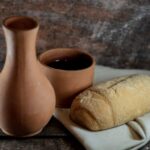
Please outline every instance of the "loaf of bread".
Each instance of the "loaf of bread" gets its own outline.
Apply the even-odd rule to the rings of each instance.
[[[150,112],[150,76],[146,75],[131,75],[129,76],[121,77],[107,81],[103,83],[101,83],[84,91],[77,96],[73,102],[71,107],[70,114],[71,119],[78,124],[90,130],[94,131],[106,129],[121,125],[142,115],[148,112]]]

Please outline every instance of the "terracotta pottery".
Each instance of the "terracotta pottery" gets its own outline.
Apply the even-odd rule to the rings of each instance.
[[[0,122],[0,126],[3,132],[9,135],[16,136],[30,136],[39,133],[42,129],[48,122],[51,117],[55,107],[55,96],[54,91],[50,83],[42,72],[39,66],[39,63],[36,57],[36,51],[35,46],[36,42],[36,38],[39,27],[38,23],[34,20],[32,18],[20,16],[13,16],[15,17],[10,17],[4,20],[3,24],[3,28],[6,40],[7,50],[6,59],[4,67],[1,73],[0,80]]]
[[[91,55],[78,49],[64,48],[57,48],[59,49],[55,49],[49,50],[41,54],[39,57],[40,62],[43,64],[41,68],[42,68],[47,77],[52,84],[55,90],[56,98],[56,106],[59,107],[63,107],[65,108],[70,107],[71,104],[73,99],[78,93],[91,86],[92,84],[94,74],[94,70],[95,62],[92,56]],[[71,65],[66,65],[64,61],[67,61],[64,59],[69,59],[69,62],[66,62]],[[75,58],[75,62],[70,61],[70,60]],[[55,63],[59,63],[60,64],[55,64]],[[52,65],[57,65],[55,66]]]

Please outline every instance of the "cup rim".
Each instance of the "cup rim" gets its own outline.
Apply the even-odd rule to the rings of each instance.
[[[82,71],[87,70],[90,68],[94,67],[96,63],[94,57],[91,57],[93,56],[84,50],[79,48],[53,48],[55,49],[50,49],[40,54],[38,58],[41,64],[45,66],[47,68],[60,72],[78,72]],[[63,51],[67,51],[71,50],[69,51],[74,51],[87,55],[91,60],[91,64],[87,67],[81,69],[73,70],[69,70],[54,68],[47,65],[43,62],[45,59],[45,58],[50,52],[59,51],[59,50]]]
[[[25,16],[10,16],[6,18],[2,21],[2,26],[12,31],[27,31],[34,30],[34,29],[39,27],[39,24],[37,20],[32,18],[33,17]],[[9,20],[11,22],[19,20],[20,19],[26,19],[30,21],[34,24],[33,27],[28,28],[24,29],[26,28],[22,29],[18,29],[13,27],[8,26]]]

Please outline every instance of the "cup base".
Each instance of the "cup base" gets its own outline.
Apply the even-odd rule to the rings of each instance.
[[[33,133],[32,133],[25,135],[21,136],[17,136],[11,133],[10,133],[3,129],[1,129],[3,133],[4,133],[9,136],[20,137],[24,137],[22,138],[27,137],[29,137],[34,136],[40,133],[43,129],[43,128],[39,130]]]

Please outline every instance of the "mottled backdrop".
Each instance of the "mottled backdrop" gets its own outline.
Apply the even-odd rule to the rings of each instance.
[[[83,48],[91,53],[96,59],[97,63],[109,66],[125,68],[137,68],[150,69],[150,0],[0,0],[0,23],[2,23],[2,19],[11,15],[26,15],[34,17],[39,20],[40,24],[40,28],[37,46],[38,53],[56,47],[79,47]],[[5,45],[3,33],[0,27],[0,62],[4,61],[5,57]]]

